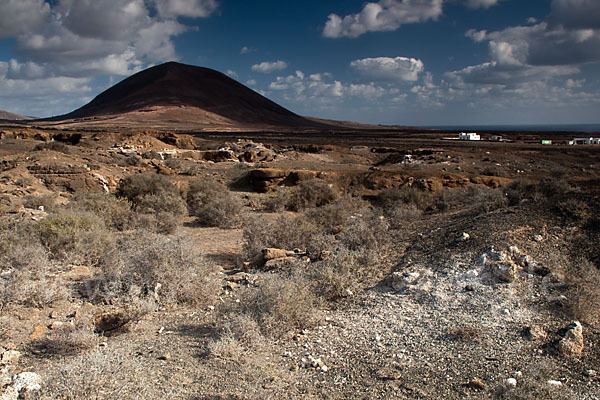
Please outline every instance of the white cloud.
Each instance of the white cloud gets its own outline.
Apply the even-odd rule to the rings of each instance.
[[[46,77],[39,79],[35,77],[37,67],[32,64],[20,64],[14,60],[7,62],[0,62],[0,109],[8,110],[22,115],[43,116],[61,113],[84,104],[84,98],[89,99],[92,89],[90,85],[91,80],[87,78],[55,77]]]
[[[256,50],[247,46],[243,46],[240,51],[240,55],[242,55],[251,53],[255,51]]]
[[[330,73],[315,73],[307,75],[300,71],[296,71],[294,74],[283,77],[278,77],[269,85],[269,89],[281,93],[286,101],[297,103],[307,101],[322,104],[339,104],[344,101],[349,99],[368,100],[379,99],[391,93],[398,94],[398,90],[391,90],[378,86],[373,83],[353,83],[345,84],[338,80],[335,80]]]
[[[330,14],[327,22],[323,31],[323,36],[331,38],[347,37],[355,38],[367,32],[384,31],[392,31],[397,29],[404,24],[425,22],[429,20],[437,20],[442,14],[443,0],[381,0],[376,3],[367,3],[359,13],[347,15],[343,18],[336,14]]]
[[[566,87],[569,88],[579,88],[583,87],[584,83],[585,83],[585,79],[577,80],[571,79],[567,79],[566,83]]]
[[[226,75],[230,76],[231,78],[238,79],[239,76],[238,75],[236,72],[230,69],[229,68],[226,72]]]
[[[389,92],[387,90],[381,87],[378,87],[371,83],[368,84],[350,84],[347,88],[347,93],[351,96],[355,96],[365,98],[378,98],[384,96]]]
[[[48,16],[50,12],[50,6],[43,0],[2,0],[0,7],[0,39],[16,36],[40,25]]]
[[[127,75],[140,70],[143,66],[178,59],[172,38],[188,30],[187,26],[176,20],[177,16],[204,17],[215,11],[217,7],[216,0],[97,0],[59,0],[50,4],[39,0],[6,0],[0,7],[0,35],[13,35],[16,39],[15,49],[23,66],[9,70],[11,77],[22,79],[40,78],[43,74],[48,77],[88,77],[105,74]],[[8,25],[6,21],[19,21],[23,28],[18,31]],[[30,8],[29,19],[25,22],[22,16],[24,5]],[[157,11],[153,14],[149,4],[154,4]]]
[[[201,17],[208,17],[217,10],[218,4],[216,0],[152,0],[160,16],[164,18],[175,18],[180,16],[196,18]]]
[[[465,34],[465,36],[470,38],[474,41],[479,43],[485,40],[488,31],[484,30],[478,31],[474,29],[469,29]]]
[[[499,0],[467,0],[466,3],[467,7],[472,8],[489,8],[499,3]]]
[[[246,81],[246,85],[251,86],[255,86],[257,85],[257,81],[253,79],[249,79],[251,80]]]
[[[265,61],[258,64],[253,65],[251,68],[252,71],[257,72],[268,74],[274,72],[283,70],[287,68],[288,64],[284,61],[278,60],[279,61],[269,62]]]
[[[372,79],[376,81],[415,81],[419,79],[419,74],[424,71],[424,66],[422,61],[414,58],[398,57],[394,58],[386,57],[379,57],[377,58],[368,58],[351,61],[350,66],[364,76]]]

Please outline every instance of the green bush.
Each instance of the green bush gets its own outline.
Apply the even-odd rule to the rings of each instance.
[[[196,179],[190,183],[189,190],[187,194],[187,204],[190,215],[195,216],[200,224],[207,226],[226,227],[233,227],[238,225],[239,221],[239,217],[243,208],[241,200],[231,193],[225,185],[210,179]]]

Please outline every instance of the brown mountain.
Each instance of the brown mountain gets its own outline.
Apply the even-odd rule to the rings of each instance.
[[[32,119],[31,117],[23,116],[16,114],[11,113],[6,111],[0,110],[0,120],[28,120]]]
[[[68,114],[48,119],[52,121],[83,120],[117,121],[122,124],[141,124],[153,121],[157,123],[174,122],[184,122],[196,124],[200,126],[248,126],[271,126],[297,128],[325,128],[327,124],[306,119],[293,113],[229,77],[215,70],[172,62],[168,62],[142,71],[120,82],[102,93],[86,105]]]

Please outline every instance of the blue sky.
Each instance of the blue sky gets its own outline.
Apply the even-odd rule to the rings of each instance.
[[[218,69],[298,114],[370,123],[420,125],[477,124],[600,123],[600,0],[382,0],[374,2],[351,0],[308,1],[299,2],[268,0],[0,0],[0,109],[26,115],[47,116],[65,113],[83,105],[107,87],[146,67],[171,60]]]

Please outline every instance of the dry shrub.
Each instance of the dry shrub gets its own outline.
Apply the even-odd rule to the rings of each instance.
[[[216,181],[208,179],[196,179],[190,183],[189,190],[187,194],[187,204],[190,215],[195,216],[200,224],[207,226],[224,227],[233,227],[239,225],[239,219],[243,206],[241,200],[228,190],[226,186]]]
[[[251,259],[260,254],[264,248],[273,247],[287,249],[293,249],[295,248],[306,249],[311,242],[312,237],[319,232],[319,227],[312,222],[303,217],[297,217],[284,214],[275,219],[263,216],[249,218],[244,229],[244,252],[247,258]]]
[[[90,318],[81,318],[81,319],[66,323],[58,329],[51,330],[44,338],[33,341],[31,345],[34,349],[53,355],[74,355],[98,345],[98,337],[94,331],[94,326]]]
[[[600,292],[598,289],[600,286],[600,271],[598,267],[587,260],[578,260],[572,264],[571,268],[567,272],[567,282],[569,289],[567,295],[569,302],[569,308],[574,318],[600,328]]]
[[[260,328],[257,321],[246,314],[234,314],[224,318],[219,322],[218,327],[219,334],[218,338],[208,342],[208,351],[211,356],[222,358],[238,358],[243,351],[250,350],[258,346],[264,342],[264,338],[261,333]]]
[[[57,203],[56,196],[50,195],[45,195],[37,196],[33,195],[29,195],[25,197],[23,205],[24,207],[32,209],[38,209],[42,206],[45,212],[56,212],[62,210],[62,205]]]
[[[316,295],[327,301],[334,301],[349,296],[359,289],[360,285],[377,274],[378,270],[375,268],[368,268],[363,259],[361,252],[345,249],[341,249],[330,256],[325,260],[315,263],[311,267],[309,274],[312,285],[312,289]]]
[[[310,283],[300,274],[283,276],[271,273],[258,274],[258,286],[243,289],[240,294],[240,302],[233,305],[237,308],[230,311],[238,312],[254,320],[265,335],[276,337],[282,337],[289,334],[315,325],[319,319],[317,313],[318,300],[311,290]]]
[[[299,211],[311,208],[320,207],[331,203],[337,200],[340,196],[333,186],[333,185],[318,179],[314,179],[312,180],[302,181],[294,188],[286,199],[285,209],[292,211]]]
[[[538,201],[541,197],[541,195],[538,184],[529,179],[523,178],[517,178],[510,183],[506,189],[506,194],[510,205],[516,205],[525,200],[529,200]]]
[[[63,399],[67,400],[88,399],[102,399],[151,398],[156,396],[156,392],[152,393],[156,389],[148,378],[149,375],[146,370],[147,366],[139,358],[122,356],[119,352],[109,347],[105,349],[100,349],[89,352],[84,352],[81,356],[65,358],[63,363],[55,362],[55,368],[48,372],[49,376],[45,379],[43,399]],[[133,348],[130,353],[134,353]]]
[[[166,178],[160,175],[150,174],[143,174],[139,175],[130,175],[120,180],[117,190],[117,196],[129,200],[135,210],[144,213],[148,213],[169,212],[176,215],[183,215],[186,211],[185,203],[182,198],[179,189]]]
[[[54,259],[78,265],[96,265],[112,245],[113,240],[102,219],[96,215],[86,211],[67,211],[62,213],[49,216],[39,222],[38,227],[39,238]]]
[[[86,211],[90,212],[100,217],[108,228],[115,230],[122,231],[132,229],[135,221],[135,217],[132,211],[130,202],[125,199],[116,197],[107,193],[88,193],[78,196],[68,204],[68,208],[73,210]]]
[[[388,222],[390,226],[390,229],[398,229],[405,228],[409,224],[418,219],[422,216],[423,212],[414,205],[410,204],[401,204],[395,207],[392,207],[384,211]]]
[[[357,217],[365,213],[369,213],[370,208],[368,203],[356,198],[346,196],[333,203],[317,208],[307,210],[302,216],[315,225],[319,227],[319,231],[328,234],[338,234],[343,231],[348,224]]]
[[[287,187],[278,187],[273,191],[268,193],[267,198],[263,202],[265,210],[272,212],[280,212],[285,210],[291,196],[291,189]]]
[[[559,176],[550,176],[542,179],[539,184],[539,191],[545,196],[549,198],[556,196],[561,196],[565,195],[571,191],[572,189],[569,183],[562,176],[558,175]]]
[[[382,257],[390,249],[393,242],[389,233],[389,226],[385,218],[362,201],[346,197],[332,204],[308,210],[301,214],[293,216],[285,214],[276,219],[261,217],[249,221],[244,232],[244,249],[248,259],[254,259],[259,256],[264,248],[274,247],[288,250],[298,248],[306,251],[312,263],[293,263],[287,270],[299,274],[309,285],[315,296],[327,300],[335,300],[364,285],[380,275],[382,268],[380,264]]]
[[[38,151],[49,150],[68,154],[72,153],[70,147],[63,143],[62,142],[50,141],[51,142],[41,143],[36,145],[33,149],[33,151]]]
[[[565,217],[580,223],[584,223],[591,217],[592,213],[590,207],[584,202],[575,198],[570,198],[566,200],[559,202],[557,206],[559,213]]]
[[[499,209],[506,207],[509,203],[507,198],[503,190],[499,189],[482,189],[473,193],[473,194],[470,200],[474,206],[474,210],[479,213],[487,213]]]
[[[7,305],[23,305],[37,307],[43,307],[51,304],[56,301],[66,299],[68,295],[66,287],[54,270],[49,260],[48,254],[33,231],[34,227],[25,224],[19,225],[13,225],[3,221],[0,227],[0,269],[3,273],[0,277],[0,309]]]
[[[185,305],[201,306],[212,305],[220,288],[218,278],[213,275],[212,266],[193,245],[176,236],[172,238],[154,234],[137,232],[125,235],[119,239],[113,251],[107,255],[101,267],[103,276],[98,295],[103,296],[109,301],[117,301],[133,297],[157,295],[161,305],[166,306]]]
[[[433,208],[435,196],[430,192],[407,186],[402,187],[395,187],[384,190],[379,193],[376,199],[376,204],[382,208],[396,207],[401,204],[412,205],[421,211],[425,211]]]

